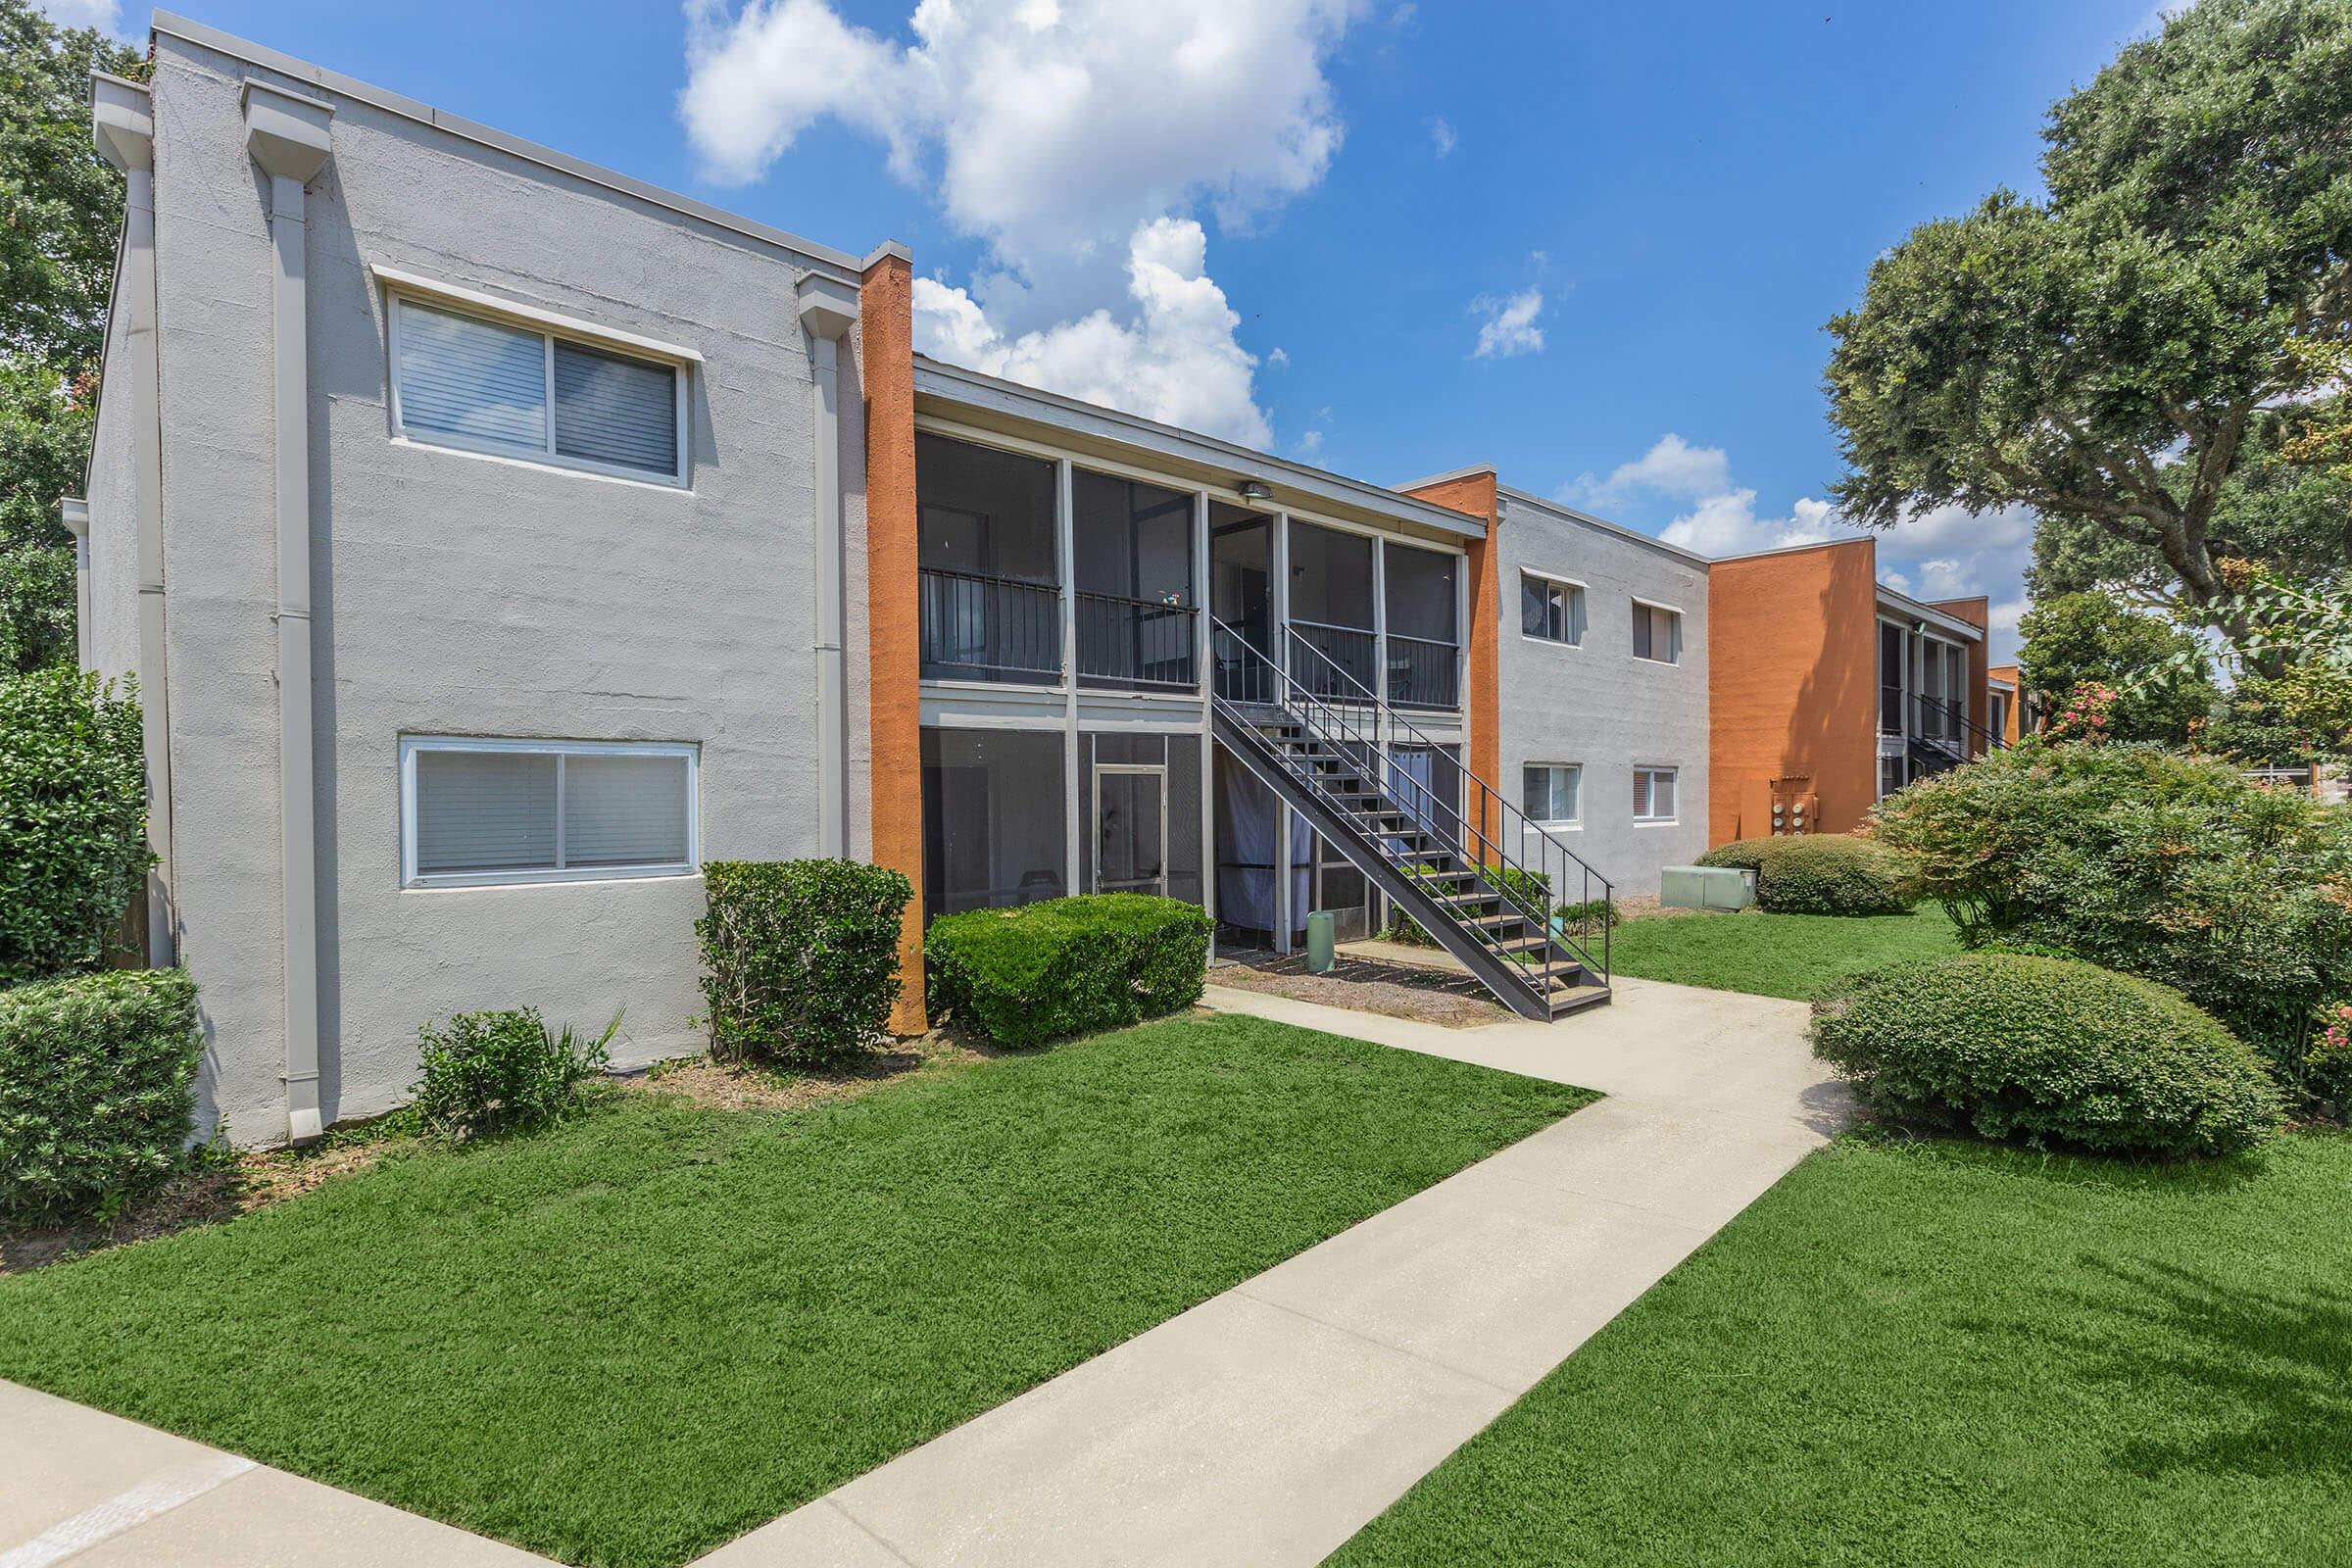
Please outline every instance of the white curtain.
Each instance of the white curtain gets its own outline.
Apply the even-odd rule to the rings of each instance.
[[[1224,760],[1216,769],[1219,814],[1218,835],[1218,910],[1224,922],[1245,928],[1275,931],[1279,925],[1274,862],[1280,801],[1271,790],[1240,763]],[[1303,815],[1293,813],[1290,856],[1294,869],[1291,910],[1295,925],[1302,926],[1309,900],[1312,832]]]

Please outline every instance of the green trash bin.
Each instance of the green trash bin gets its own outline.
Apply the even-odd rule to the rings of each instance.
[[[1317,911],[1308,912],[1305,924],[1308,972],[1319,974],[1331,971],[1336,964],[1334,915],[1331,911]]]

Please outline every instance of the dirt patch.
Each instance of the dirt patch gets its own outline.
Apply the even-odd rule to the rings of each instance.
[[[624,1090],[675,1094],[713,1109],[782,1111],[857,1096],[937,1066],[979,1060],[1000,1053],[946,1030],[935,1030],[921,1038],[901,1042],[836,1069],[803,1072],[715,1063],[705,1054],[657,1064],[646,1072],[620,1081]]]
[[[1469,976],[1343,957],[1331,972],[1320,975],[1307,974],[1302,956],[1224,963],[1208,972],[1211,984],[1277,995],[1294,1000],[1409,1019],[1449,1028],[1473,1028],[1503,1021],[1513,1016]]]

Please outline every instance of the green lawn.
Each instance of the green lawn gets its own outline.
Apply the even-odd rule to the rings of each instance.
[[[1852,973],[1908,958],[1938,956],[1959,951],[1954,929],[1938,906],[1929,905],[1909,915],[1851,917],[1753,912],[1655,916],[1622,923],[1611,933],[1610,957],[1615,973],[1701,987],[1807,1000],[1827,983]]]
[[[1176,1019],[1037,1054],[940,1070],[849,1102],[785,1113],[726,1113],[638,1095],[537,1138],[401,1158],[242,1220],[0,1280],[0,1375],[188,1435],[288,1469],[580,1564],[680,1563],[1396,1201],[1591,1101],[1585,1092],[1242,1017]]]
[[[1396,1564],[1816,1565],[2341,1565],[2352,1554],[2352,1135],[2291,1137],[2248,1165],[2151,1168],[1958,1144],[1841,1144],[1813,1156],[1333,1558],[1347,1568]]]

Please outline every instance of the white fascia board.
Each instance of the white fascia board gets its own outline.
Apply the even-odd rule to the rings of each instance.
[[[803,264],[833,270],[846,280],[857,281],[863,268],[857,257],[463,118],[166,11],[153,13],[152,31],[175,37],[352,101],[410,120],[631,198],[695,219],[792,253]],[[875,254],[894,253],[891,241]]]
[[[1982,629],[1881,583],[1877,585],[1878,607],[1900,617],[1926,621],[1930,627],[1968,642],[1981,642],[1985,634]]]
[[[914,393],[936,404],[1008,417],[1047,430],[1087,437],[1152,458],[1223,472],[1234,480],[1260,479],[1277,492],[1264,509],[1283,511],[1283,492],[1328,508],[1408,522],[1460,538],[1482,539],[1487,531],[1482,519],[1370,484],[1255,451],[1217,438],[1169,426],[1110,408],[1043,391],[916,355]]]
[[[681,364],[700,365],[705,357],[694,348],[670,343],[531,306],[416,272],[371,263],[368,270],[380,284],[397,294],[425,303],[437,301],[457,306],[472,314],[490,316],[541,328],[560,336],[620,349],[635,355]]]

